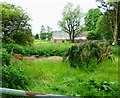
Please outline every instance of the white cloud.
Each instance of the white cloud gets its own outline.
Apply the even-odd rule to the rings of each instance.
[[[0,0],[3,1],[7,1],[5,2],[16,4],[17,6],[21,6],[30,16],[32,19],[32,21],[30,22],[32,26],[32,30],[33,34],[40,33],[40,29],[42,24],[46,26],[48,25],[54,30],[59,30],[57,23],[59,19],[60,20],[62,16],[61,14],[65,5],[68,3],[66,2],[71,2],[75,5],[80,5],[80,8],[81,6],[83,12],[87,12],[90,8],[94,8],[98,6],[96,5],[99,3],[95,3],[95,0]]]

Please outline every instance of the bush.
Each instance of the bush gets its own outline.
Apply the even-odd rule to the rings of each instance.
[[[16,89],[20,89],[27,90],[27,86],[31,85],[30,84],[30,78],[27,76],[26,76],[24,72],[21,68],[17,69],[16,69],[12,66],[4,66],[2,70],[2,86],[6,88]]]
[[[77,66],[79,67],[86,66],[88,69],[88,65],[91,65],[94,60],[95,65],[96,64],[97,64],[104,60],[106,58],[112,59],[112,55],[111,48],[108,44],[102,43],[86,42],[86,43],[78,45],[75,45],[69,48],[66,54],[65,54],[63,59],[64,61],[68,61],[70,64],[70,66],[77,67]]]
[[[4,49],[2,49],[2,63],[3,67],[4,65],[8,66],[11,65],[11,54],[10,54]]]

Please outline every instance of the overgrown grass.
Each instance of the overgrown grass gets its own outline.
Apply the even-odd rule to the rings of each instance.
[[[24,59],[20,61],[20,60],[13,62],[12,66],[15,70],[19,70],[25,72],[25,77],[29,76],[32,81],[30,86],[26,88],[30,91],[45,93],[50,94],[57,94],[71,96],[117,96],[120,94],[118,91],[118,64],[117,47],[113,47],[114,49],[114,56],[115,60],[111,62],[110,60],[106,59],[97,65],[93,64],[89,68],[83,67],[84,68],[78,67],[74,68],[70,66],[67,62],[63,62],[61,59],[57,59],[53,58],[54,59],[34,60],[24,60]],[[30,47],[28,46],[20,46],[16,45],[13,47],[9,46],[11,45],[5,46],[10,53],[11,50],[9,49],[17,49],[13,51],[16,53],[23,53],[23,55],[27,54],[28,55],[36,55],[41,52],[38,51],[43,51],[44,55],[43,54],[40,56],[44,56],[46,52],[47,53],[55,53],[54,54],[58,52],[58,54],[61,53],[62,50],[66,51],[69,47],[73,45],[74,44],[66,43],[47,43],[43,44],[36,44]],[[51,56],[50,54],[48,55],[45,56]],[[55,50],[54,52],[52,51]]]
[[[30,76],[33,81],[33,82],[29,88],[30,91],[32,91],[50,94],[56,94],[72,96],[114,96],[118,95],[118,91],[117,93],[118,87],[118,70],[117,61],[112,62],[108,60],[103,61],[103,62],[88,69],[89,68],[74,68],[69,66],[68,63],[64,62],[61,61],[63,60],[49,60],[45,59],[47,60],[29,61],[24,61],[26,60],[20,61],[15,63],[15,68],[17,68],[21,67],[21,69],[25,71],[28,76]]]

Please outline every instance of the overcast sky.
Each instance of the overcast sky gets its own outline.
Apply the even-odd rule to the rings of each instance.
[[[97,0],[1,0],[1,2],[6,2],[14,4],[18,6],[21,6],[28,14],[32,20],[30,23],[32,26],[32,30],[33,34],[35,34],[40,33],[41,25],[44,25],[46,27],[48,24],[52,29],[53,30],[60,30],[60,29],[57,24],[60,19],[61,21],[62,16],[61,14],[65,5],[68,3],[66,2],[70,2],[74,4],[74,6],[79,5],[82,10],[82,12],[86,13],[90,8],[96,8],[98,4],[98,3],[94,2]]]

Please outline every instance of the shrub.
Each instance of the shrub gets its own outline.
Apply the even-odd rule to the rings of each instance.
[[[64,56],[63,60],[66,61],[67,61],[71,64],[69,65],[75,67],[80,66],[78,67],[86,66],[88,69],[88,65],[93,64],[90,62],[93,62],[97,64],[104,60],[106,58],[107,58],[111,59],[112,57],[111,48],[108,44],[102,43],[86,42],[87,43],[76,45],[75,45],[69,48],[67,52]]]
[[[3,67],[4,65],[8,66],[11,65],[11,54],[10,54],[5,50],[7,49],[2,49],[2,63]]]
[[[2,86],[7,88],[16,89],[21,89],[26,90],[27,89],[27,85],[28,87],[30,83],[30,78],[27,76],[26,76],[24,72],[21,68],[17,69],[12,66],[4,66],[2,70]]]

